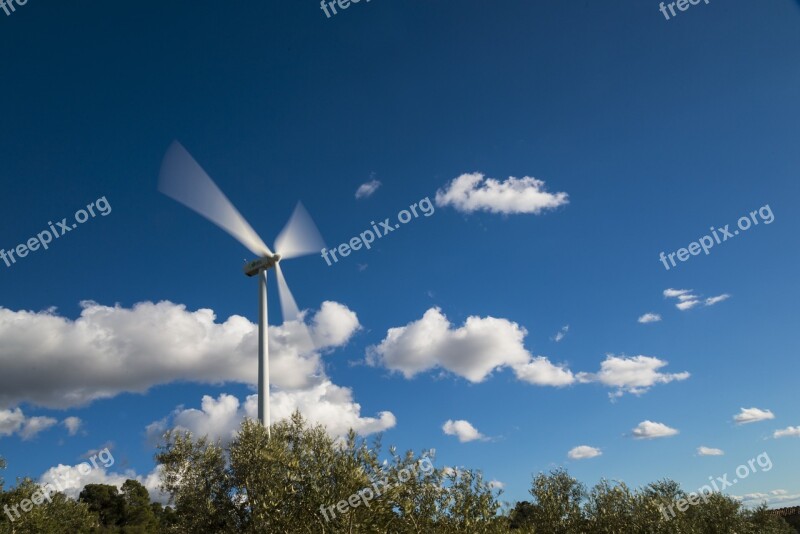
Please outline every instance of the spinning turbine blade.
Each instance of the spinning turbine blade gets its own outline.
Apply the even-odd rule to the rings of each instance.
[[[268,247],[201,167],[178,141],[174,141],[164,156],[159,177],[159,191],[190,208],[211,221],[229,233],[253,253],[261,257],[272,254]]]
[[[310,331],[300,315],[299,309],[286,281],[279,263],[275,264],[276,277],[278,282],[279,298],[281,306],[284,324],[291,322],[295,323],[292,327],[297,330],[298,338],[296,345],[300,352],[310,351],[314,349],[314,343]]]
[[[283,318],[284,322],[295,321],[300,321],[300,311],[286,281],[279,263],[278,262],[275,266],[276,275],[278,283],[279,296]]]
[[[276,239],[275,244],[276,251],[284,259],[288,259],[319,252],[325,247],[324,242],[316,226],[308,213],[299,201],[286,225]]]

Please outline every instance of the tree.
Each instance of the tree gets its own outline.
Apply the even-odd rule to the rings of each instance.
[[[149,492],[142,484],[135,480],[129,479],[122,486],[122,496],[125,505],[124,508],[123,520],[121,524],[124,528],[124,532],[132,534],[137,533],[144,533],[156,531],[158,523],[151,505]]]
[[[162,490],[171,495],[171,500],[176,506],[176,521],[178,525],[178,532],[213,532],[221,534],[235,532],[241,521],[238,504],[232,499],[234,493],[232,483],[226,465],[226,458],[219,443],[212,443],[205,437],[194,440],[190,432],[182,433],[171,431],[164,436],[164,440],[156,457],[157,461],[164,466],[162,473]]]
[[[584,508],[586,519],[586,528],[591,532],[601,534],[611,534],[632,529],[636,524],[636,501],[635,494],[622,482],[613,483],[602,479],[589,493]]]
[[[532,511],[533,522],[537,530],[554,534],[570,534],[584,531],[584,519],[581,508],[581,504],[587,492],[584,485],[572,477],[561,467],[547,474],[540,473],[533,478],[529,493],[533,496]]]
[[[92,513],[84,503],[80,503],[68,498],[62,493],[56,493],[51,495],[49,500],[42,498],[41,487],[28,478],[21,480],[13,490],[0,494],[0,509],[7,505],[11,507],[17,506],[20,515],[12,521],[4,514],[0,516],[0,534],[61,534],[66,532],[82,534],[87,534],[100,525],[96,514]],[[34,505],[26,512],[20,508],[21,503],[27,499]]]
[[[122,525],[125,517],[125,499],[119,493],[117,487],[111,485],[101,484],[87,484],[81,492],[79,496],[79,501],[84,503],[88,506],[89,510],[97,514],[103,527],[112,528]]]
[[[477,533],[504,532],[505,518],[496,516],[499,507],[492,490],[479,473],[471,471],[445,472],[434,467],[428,453],[418,456],[411,452],[401,455],[391,447],[388,460],[380,461],[380,437],[368,442],[351,431],[345,439],[333,439],[321,425],[308,426],[300,414],[296,412],[291,418],[273,425],[269,440],[264,428],[257,421],[245,420],[235,438],[224,450],[219,443],[210,444],[205,438],[194,439],[190,434],[167,433],[156,460],[163,465],[163,489],[176,505],[176,532],[313,533],[373,533],[472,532]]]

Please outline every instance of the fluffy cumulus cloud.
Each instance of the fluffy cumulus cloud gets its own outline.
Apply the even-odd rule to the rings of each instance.
[[[482,173],[472,173],[459,176],[437,191],[435,199],[438,206],[451,206],[460,212],[471,213],[478,211],[506,214],[536,214],[568,204],[568,196],[565,192],[551,193],[546,190],[544,181],[529,177],[518,178],[512,177],[502,181],[492,178],[486,178]]]
[[[131,308],[105,306],[92,302],[83,302],[80,316],[74,320],[59,316],[52,310],[37,312],[0,309],[0,369],[0,408],[27,402],[41,406],[61,408],[82,405],[96,399],[112,397],[123,392],[143,392],[154,386],[179,381],[206,383],[235,382],[254,385],[257,377],[257,325],[240,316],[232,316],[223,322],[217,322],[214,312],[208,309],[189,311],[182,305],[164,301],[138,303]],[[297,322],[269,327],[271,377],[273,384],[282,389],[307,389],[318,383],[321,365],[319,352],[299,349],[304,343],[303,330]],[[344,345],[359,327],[357,316],[341,304],[325,302],[317,313],[310,317],[311,332],[320,351]]]
[[[12,409],[0,409],[0,438],[7,436],[17,435],[24,440],[29,440],[33,438],[41,432],[50,428],[58,424],[58,420],[51,417],[39,416],[34,416],[30,417],[26,416],[20,408]]]
[[[639,395],[646,392],[655,385],[684,380],[690,377],[689,372],[671,373],[663,373],[659,371],[669,363],[656,357],[639,355],[631,357],[608,355],[601,365],[600,371],[596,373],[578,373],[577,377],[580,382],[598,382],[608,387],[615,388],[614,392],[610,394],[613,398],[628,393]]]
[[[371,365],[381,365],[391,370],[400,372],[407,378],[435,368],[442,368],[475,383],[485,380],[494,370],[507,367],[513,369],[518,379],[537,385],[550,386],[564,386],[574,382],[574,377],[568,369],[551,363],[547,358],[541,356],[533,358],[523,345],[527,331],[515,322],[499,318],[470,316],[461,327],[454,327],[439,308],[431,308],[425,312],[422,318],[405,326],[389,329],[385,338],[380,344],[367,348],[367,362]]]
[[[568,457],[573,460],[588,459],[596,457],[601,455],[602,451],[598,448],[593,447],[585,445],[575,447],[568,452]]]
[[[677,299],[676,307],[681,311],[685,311],[701,305],[707,306],[711,306],[724,301],[731,297],[729,294],[723,294],[716,296],[703,299],[699,296],[693,293],[691,289],[674,289],[670,288],[663,291],[664,298],[670,298]]]
[[[306,390],[274,391],[270,394],[272,424],[287,418],[297,409],[313,424],[322,424],[332,436],[343,436],[350,428],[363,435],[383,431],[396,426],[396,417],[386,410],[375,417],[362,417],[360,404],[354,402],[351,390],[334,384],[328,379]],[[173,428],[189,431],[196,435],[204,435],[227,442],[234,437],[244,417],[255,419],[258,412],[257,395],[249,395],[243,404],[233,395],[222,393],[216,398],[204,395],[199,409],[179,407],[167,417],[148,425],[147,434],[151,442],[156,442],[167,429]]]
[[[556,365],[543,356],[538,356],[523,364],[517,365],[514,368],[515,375],[520,380],[534,385],[559,387],[569,385],[575,382],[575,377],[573,373],[563,365]]]
[[[700,456],[721,456],[725,454],[721,449],[702,446],[699,446],[696,453]]]
[[[456,436],[461,443],[486,439],[472,424],[465,420],[448,420],[443,424],[442,429],[446,435]]]
[[[644,324],[650,323],[657,322],[661,321],[662,319],[660,315],[656,313],[646,313],[638,318],[638,322]]]
[[[668,437],[676,435],[680,432],[679,431],[664,424],[647,420],[645,420],[632,430],[632,434],[635,439],[652,439]]]
[[[752,408],[741,408],[740,413],[734,416],[734,421],[738,424],[747,424],[776,418],[770,410],[764,410],[754,407]]]
[[[800,437],[800,426],[790,426],[784,429],[776,430],[773,434],[773,438],[778,439],[776,438],[789,437]]]
[[[544,356],[532,356],[523,345],[527,331],[515,322],[500,318],[471,316],[460,327],[454,326],[438,308],[431,308],[418,320],[401,327],[390,328],[381,343],[367,348],[367,362],[371,365],[380,365],[402,374],[409,379],[420,373],[438,368],[447,370],[472,382],[482,382],[496,369],[510,368],[518,380],[541,386],[563,387],[576,383],[598,383],[614,389],[611,398],[619,397],[625,393],[643,394],[655,385],[688,379],[689,372],[673,373],[660,372],[669,363],[651,356],[628,357],[608,355],[597,373],[573,373],[566,365],[554,363]]]
[[[382,185],[381,182],[375,179],[369,181],[360,185],[357,189],[355,194],[355,198],[358,199],[367,198],[373,195],[378,189]]]

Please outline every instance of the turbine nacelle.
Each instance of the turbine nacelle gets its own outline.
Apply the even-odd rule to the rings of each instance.
[[[281,254],[274,254],[271,256],[267,256],[248,262],[243,269],[246,275],[251,277],[257,275],[260,271],[269,269],[275,267],[281,258]]]

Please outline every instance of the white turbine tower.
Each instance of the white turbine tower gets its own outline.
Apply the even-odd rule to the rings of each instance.
[[[325,246],[317,228],[302,204],[298,203],[288,222],[275,240],[274,254],[212,180],[179,142],[174,141],[164,156],[159,177],[159,191],[190,208],[225,230],[258,257],[244,266],[245,275],[259,277],[258,386],[258,418],[269,434],[270,424],[268,332],[267,309],[267,271],[273,267],[276,273],[279,295],[284,322],[296,321],[296,330],[300,342],[308,348],[312,347],[311,336],[302,320],[298,307],[281,270],[280,261],[318,252]]]

